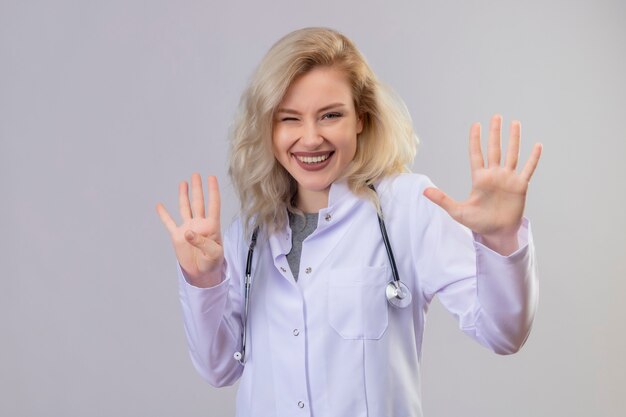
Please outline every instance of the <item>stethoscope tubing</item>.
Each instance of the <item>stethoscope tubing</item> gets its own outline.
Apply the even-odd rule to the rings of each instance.
[[[247,333],[247,328],[249,304],[249,299],[251,284],[251,273],[253,254],[256,244],[259,230],[258,226],[253,232],[247,256],[244,286],[244,304],[243,323],[241,340],[242,338],[242,346],[241,351],[235,352],[234,358],[243,365],[245,357],[245,353]]]
[[[381,213],[377,213],[378,222],[380,228],[383,241],[385,247],[392,271],[393,278],[396,283],[400,282],[399,274],[397,268],[394,255],[392,250],[386,228],[385,223],[382,217]],[[376,191],[373,185],[371,184],[368,186],[374,191]]]

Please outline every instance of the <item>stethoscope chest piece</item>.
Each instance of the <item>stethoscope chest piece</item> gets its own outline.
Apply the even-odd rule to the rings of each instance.
[[[406,285],[400,281],[392,280],[387,284],[386,289],[386,296],[389,303],[393,306],[399,308],[404,308],[410,305],[412,300],[412,296],[410,291]]]

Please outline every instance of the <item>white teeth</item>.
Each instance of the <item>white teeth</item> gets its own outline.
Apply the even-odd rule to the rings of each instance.
[[[324,155],[312,157],[302,156],[297,156],[297,157],[300,161],[308,164],[319,163],[324,161],[328,158],[330,154],[326,154]]]

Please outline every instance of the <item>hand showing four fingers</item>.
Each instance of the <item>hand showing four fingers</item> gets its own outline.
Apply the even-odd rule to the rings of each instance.
[[[450,216],[476,233],[480,234],[483,241],[490,248],[504,255],[508,255],[517,249],[517,233],[521,224],[529,182],[538,163],[542,149],[541,144],[535,144],[528,160],[520,172],[516,172],[519,156],[521,126],[517,120],[511,123],[509,144],[504,165],[501,165],[501,129],[502,119],[498,114],[491,119],[487,155],[487,165],[485,166],[481,149],[481,127],[477,122],[471,127],[469,148],[472,182],[472,188],[468,200],[457,202],[437,188],[427,188],[424,192],[425,196],[448,212]]]
[[[191,184],[191,201],[190,203],[187,182],[181,182],[179,189],[179,206],[182,223],[178,226],[163,205],[159,203],[157,207],[157,211],[163,223],[169,232],[178,261],[190,283],[198,287],[210,287],[219,284],[222,279],[222,271],[224,259],[220,221],[220,197],[217,179],[213,177],[208,177],[208,211],[205,216],[205,204],[201,178],[199,174],[193,174]]]

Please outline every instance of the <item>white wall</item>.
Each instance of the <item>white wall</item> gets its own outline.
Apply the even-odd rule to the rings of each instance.
[[[527,211],[532,222],[541,273],[541,302],[532,335],[521,353],[507,358],[493,355],[459,332],[453,319],[436,303],[430,312],[424,350],[424,404],[426,416],[623,416],[626,378],[623,296],[626,292],[625,176],[626,54],[626,3],[617,0],[497,1],[274,1],[270,2],[141,0],[81,1],[0,1],[0,336],[0,416],[227,416],[234,412],[234,389],[211,389],[195,374],[187,355],[177,296],[173,252],[153,208],[158,200],[175,209],[177,183],[195,171],[219,175],[224,193],[223,223],[235,216],[237,205],[226,175],[227,133],[240,94],[258,61],[274,41],[291,30],[305,26],[331,26],[344,32],[360,46],[378,75],[404,96],[423,144],[414,166],[458,199],[466,196],[470,183],[466,148],[468,127],[474,120],[486,123],[495,111],[524,122],[524,156],[534,141],[544,142],[544,155],[532,183]]]

